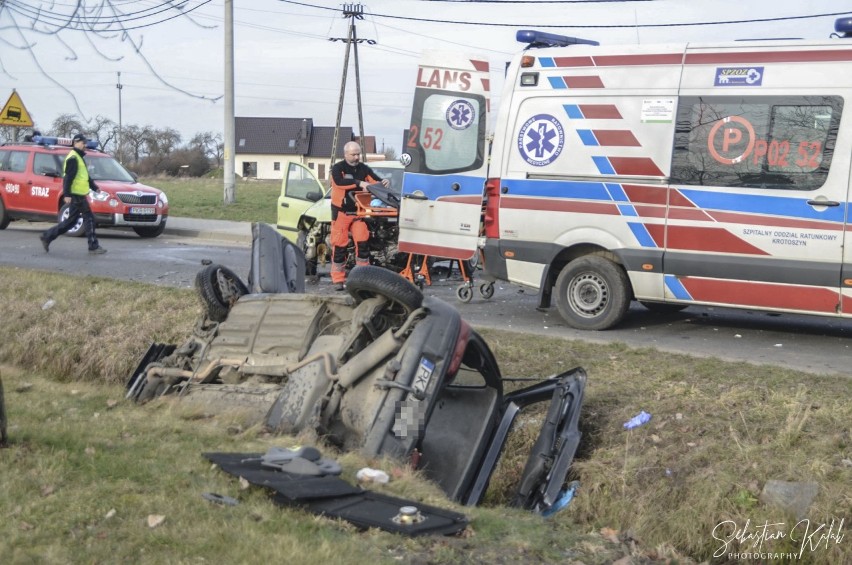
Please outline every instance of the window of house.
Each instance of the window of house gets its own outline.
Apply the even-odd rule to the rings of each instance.
[[[809,191],[818,189],[825,183],[833,156],[843,104],[842,98],[833,96],[734,96],[730,97],[683,97],[679,103],[671,179],[672,184],[799,190]]]
[[[274,162],[273,165],[273,170],[275,171],[279,171],[281,170],[280,166],[280,162]]]
[[[243,138],[242,137],[239,141],[238,145],[241,147],[244,147],[245,145],[245,139]]]
[[[243,177],[246,178],[252,177],[255,178],[257,177],[257,162],[243,162],[242,165]]]
[[[315,166],[316,165],[312,162],[311,161],[308,165],[309,169],[313,170]]]

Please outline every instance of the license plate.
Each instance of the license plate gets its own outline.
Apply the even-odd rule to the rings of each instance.
[[[435,367],[434,363],[425,358],[421,358],[421,360],[416,374],[414,378],[413,388],[417,396],[421,395],[425,392]]]
[[[130,209],[130,213],[136,215],[152,215],[156,214],[156,210],[154,208],[132,207]]]

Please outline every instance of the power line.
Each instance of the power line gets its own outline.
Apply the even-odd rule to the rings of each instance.
[[[841,12],[792,16],[787,16],[734,20],[717,21],[646,24],[639,23],[623,24],[607,24],[573,25],[557,24],[513,23],[447,20],[372,13],[373,17],[432,23],[460,25],[475,26],[549,28],[583,29],[654,28],[701,26],[758,23],[810,19],[824,17],[848,15],[852,12]],[[323,10],[334,10],[336,9],[292,0],[278,0],[285,3]]]

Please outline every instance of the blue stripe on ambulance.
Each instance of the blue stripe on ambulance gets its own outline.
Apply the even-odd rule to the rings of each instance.
[[[657,247],[656,243],[651,236],[646,227],[643,223],[635,222],[628,222],[629,227],[639,243],[642,247],[653,248]]]
[[[554,89],[566,89],[567,85],[562,77],[548,77],[549,82]]]
[[[420,191],[428,198],[433,200],[441,196],[475,195],[481,197],[484,191],[485,177],[456,174],[442,175],[437,175],[406,172],[404,177],[402,195],[413,193],[415,191]],[[457,182],[459,190],[451,190],[450,186]]]
[[[593,156],[592,158],[600,173],[603,174],[614,175],[615,171],[610,163],[608,158],[604,156]]]
[[[629,202],[629,199],[620,184],[612,183],[606,183],[605,186],[607,190],[610,194],[613,200],[617,202]]]
[[[582,112],[582,111],[578,105],[570,104],[564,104],[563,107],[568,115],[569,119],[585,119],[585,117]]]
[[[509,194],[515,196],[534,196],[589,200],[612,201],[612,197],[605,184],[601,182],[567,181],[561,181],[539,180],[531,181],[524,179],[504,179],[502,184],[509,189]]]
[[[554,59],[551,57],[539,57],[537,59],[542,67],[551,68],[556,66]]]
[[[592,130],[584,129],[576,129],[577,132],[584,145],[589,146],[598,146],[600,145],[594,134]]]
[[[736,193],[725,193],[682,188],[678,188],[679,192],[685,196],[699,208],[707,210],[717,210],[818,220],[829,222],[844,223],[845,209],[839,206],[827,208],[822,211],[818,211],[808,204],[806,198],[779,197]]]
[[[675,275],[665,275],[665,283],[667,287],[678,300],[693,300],[693,298]]]

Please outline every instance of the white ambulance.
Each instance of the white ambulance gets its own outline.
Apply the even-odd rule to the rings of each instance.
[[[481,251],[485,278],[510,281],[539,291],[541,307],[550,307],[553,295],[560,314],[576,329],[602,330],[618,324],[633,299],[656,311],[674,311],[696,304],[852,318],[852,228],[850,224],[850,159],[852,147],[852,79],[852,17],[837,21],[840,39],[751,41],[712,44],[603,46],[573,38],[523,31],[517,37],[530,45],[508,65],[490,152],[488,145],[489,72],[485,58],[430,53],[420,67],[404,161],[408,159],[400,218],[400,250],[466,260]]]

